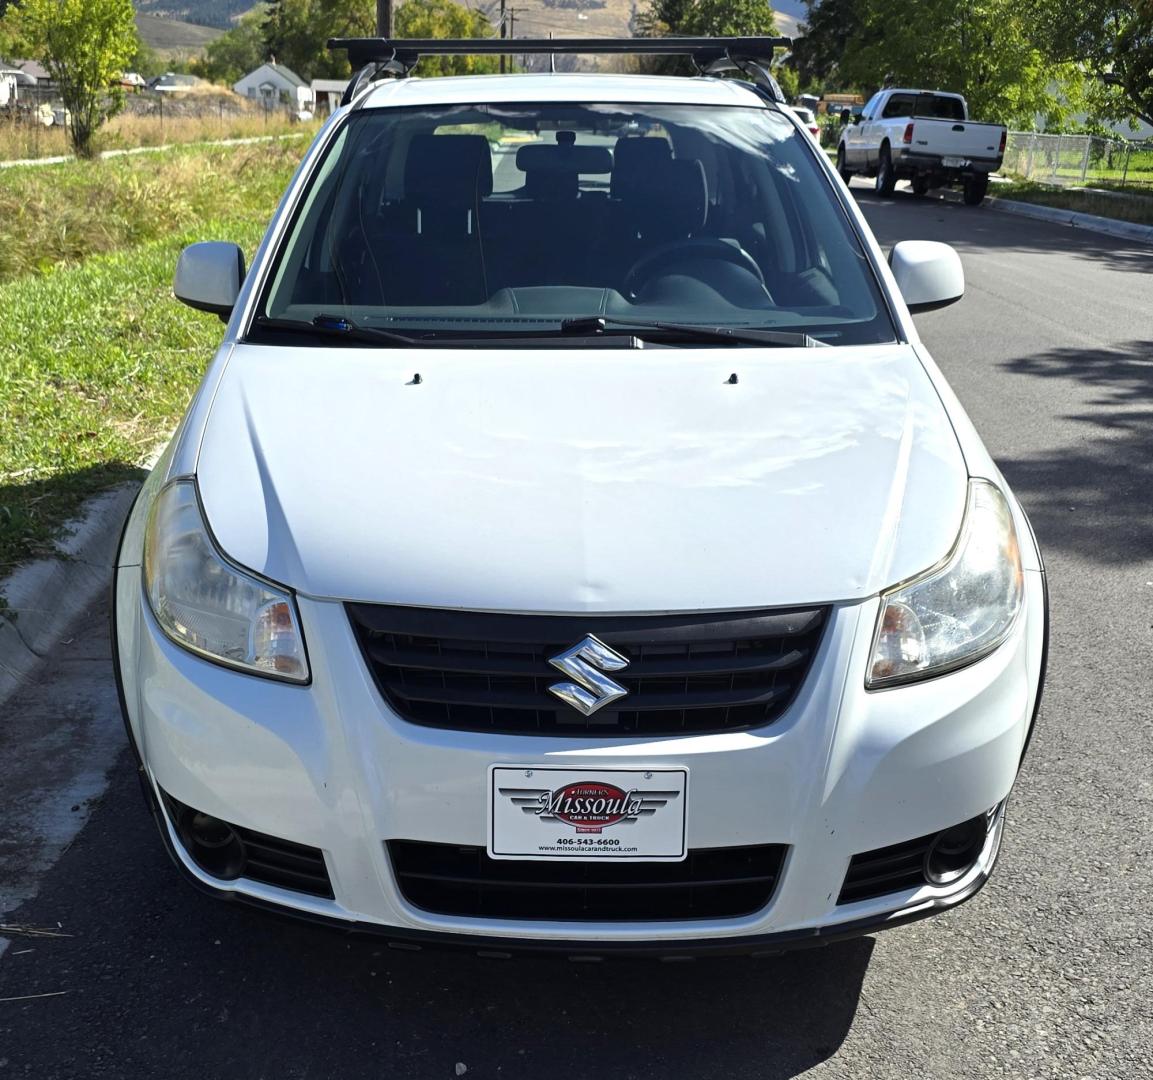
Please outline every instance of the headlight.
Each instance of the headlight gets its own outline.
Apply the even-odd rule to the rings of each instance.
[[[144,549],[144,584],[153,613],[166,635],[174,642],[198,654],[253,673],[296,682],[307,682],[309,670],[295,603],[287,591],[244,572],[228,563],[216,548],[203,518],[194,482],[178,480],[158,495],[150,513]]]
[[[985,656],[1005,640],[1020,610],[1023,588],[1022,566],[1010,507],[999,489],[987,481],[970,481],[965,517],[956,546],[943,564],[882,594],[867,686],[875,688],[922,679],[964,666]]]

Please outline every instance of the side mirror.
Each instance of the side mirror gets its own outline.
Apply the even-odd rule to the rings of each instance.
[[[951,246],[940,242],[915,240],[900,242],[893,247],[889,257],[890,268],[907,306],[912,313],[927,311],[946,306],[963,297],[965,286],[963,268],[959,256]]]
[[[173,290],[176,298],[194,309],[218,315],[223,321],[227,321],[238,297],[246,272],[243,252],[237,245],[225,242],[201,242],[186,247],[181,254],[175,272]]]

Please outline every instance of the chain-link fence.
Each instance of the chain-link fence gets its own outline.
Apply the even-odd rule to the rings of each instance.
[[[127,94],[122,111],[98,131],[97,141],[101,149],[128,149],[174,143],[278,134],[291,128],[301,117],[291,105],[276,99],[249,99],[227,91],[209,88],[180,94],[145,91]],[[19,96],[0,108],[0,162],[70,154],[71,150],[67,128],[69,117],[55,88],[41,87],[21,87]]]
[[[1002,172],[1021,178],[1063,186],[1096,186],[1153,190],[1153,143],[1093,136],[1018,132],[1011,132],[1008,137]]]

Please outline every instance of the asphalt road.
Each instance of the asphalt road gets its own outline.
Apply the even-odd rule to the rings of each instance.
[[[377,1078],[505,1077],[626,1078],[938,1078],[1005,1077],[1109,1080],[1153,1076],[1153,850],[1153,299],[1153,249],[1006,215],[904,196],[884,205],[863,189],[858,194],[883,244],[906,238],[942,239],[959,247],[970,285],[963,303],[920,318],[923,334],[1031,515],[1048,559],[1053,605],[1052,665],[1041,723],[1011,806],[1005,850],[993,881],[973,902],[947,915],[850,944],[760,961],[586,964],[399,953],[205,901],[176,879],[145,812],[125,754],[117,760],[104,798],[88,810],[87,824],[10,923],[56,926],[72,937],[13,940],[0,962],[0,997],[60,995],[0,1003],[0,1077]],[[115,727],[105,689],[59,713],[78,729]],[[15,712],[53,714],[51,680],[31,689]],[[95,621],[86,628],[84,663],[105,649]]]

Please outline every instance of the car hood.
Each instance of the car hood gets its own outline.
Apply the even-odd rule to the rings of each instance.
[[[965,502],[966,468],[948,416],[911,347],[900,345],[826,349],[384,350],[353,348],[279,348],[239,345],[228,362],[202,435],[197,472],[206,517],[222,549],[240,564],[311,596],[413,605],[513,611],[602,612],[734,609],[864,598],[931,565],[947,553],[957,535]]]

